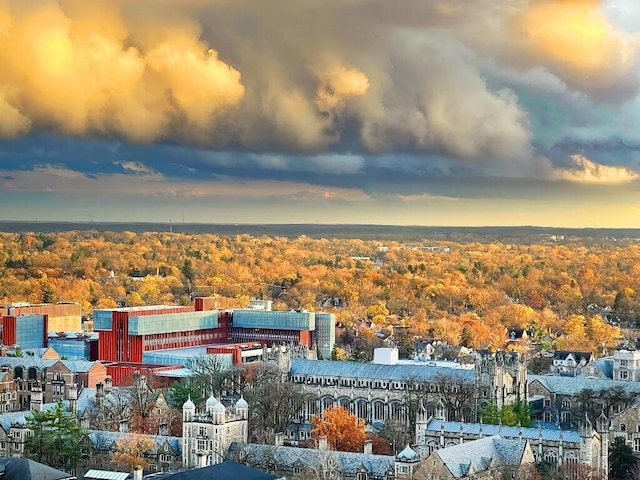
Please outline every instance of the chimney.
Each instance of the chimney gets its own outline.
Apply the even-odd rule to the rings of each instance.
[[[318,447],[318,450],[328,450],[328,447],[327,436],[320,436],[318,439],[317,443]]]
[[[112,377],[110,376],[106,376],[104,380],[104,391],[107,395],[112,389]]]
[[[143,478],[143,470],[141,466],[138,465],[134,467],[133,474],[133,480],[142,480]]]
[[[370,439],[366,439],[364,442],[364,446],[363,453],[367,454],[371,454],[373,453],[372,448],[372,440]]]
[[[78,389],[78,385],[75,383],[73,383],[69,385],[68,389],[68,393],[69,407],[70,409],[74,414],[77,413],[77,407]]]
[[[275,434],[275,441],[274,443],[276,447],[283,446],[284,444],[284,433],[280,432]]]
[[[197,468],[202,468],[206,467],[207,459],[205,452],[201,451],[197,451]]]
[[[43,407],[43,396],[42,389],[38,384],[32,388],[31,392],[30,411],[42,411]]]

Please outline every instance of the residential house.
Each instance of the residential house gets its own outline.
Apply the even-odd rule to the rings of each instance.
[[[595,362],[595,358],[591,352],[567,351],[556,351],[553,357],[553,361],[550,370],[554,374],[570,376],[590,376],[597,377],[599,370]]]

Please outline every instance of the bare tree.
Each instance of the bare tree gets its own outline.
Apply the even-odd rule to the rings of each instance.
[[[257,369],[248,388],[244,392],[250,407],[249,429],[253,441],[260,443],[273,443],[275,433],[284,432],[287,427],[299,419],[300,413],[305,404],[314,395],[304,392],[301,386],[294,384],[283,378],[282,373],[278,368],[267,364]]]
[[[473,416],[475,413],[475,399],[476,391],[473,383],[468,383],[464,377],[454,374],[438,375],[435,380],[435,384],[441,400],[446,409],[448,420],[453,420],[462,421],[466,411],[468,416]],[[470,421],[472,418],[464,418],[465,421]]]

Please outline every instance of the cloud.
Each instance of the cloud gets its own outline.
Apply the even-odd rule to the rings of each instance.
[[[631,182],[638,179],[640,175],[626,167],[616,166],[607,166],[596,163],[581,155],[573,155],[571,158],[572,166],[563,169],[559,168],[555,171],[555,178],[572,182],[591,184],[622,184]]]
[[[493,0],[403,1],[401,5],[387,0],[344,0],[277,2],[218,0],[91,0],[0,0],[0,138],[13,138],[30,132],[51,131],[63,135],[198,147],[195,157],[179,161],[188,168],[245,167],[261,171],[351,174],[366,173],[371,157],[412,156],[411,167],[420,172],[442,169],[443,159],[449,172],[455,172],[455,166],[498,171],[510,176],[539,176],[545,169],[534,130],[537,112],[523,101],[517,86],[571,100],[588,97],[598,102],[631,98],[638,90],[638,36],[624,19],[634,8],[614,9],[610,0]],[[114,151],[109,166],[117,159],[125,170],[133,174],[138,169]],[[395,170],[409,171],[404,160],[386,162]],[[511,80],[511,89],[495,83],[494,79]]]
[[[538,2],[517,16],[513,23],[514,34],[522,39],[523,48],[537,62],[547,67],[568,83],[579,89],[599,94],[613,94],[616,89],[620,95],[636,91],[638,78],[636,71],[638,64],[638,37],[628,35],[611,24],[601,7],[601,2],[597,0],[547,0]]]
[[[152,174],[157,173],[152,169],[146,166],[142,162],[126,161],[122,162],[114,162],[113,161],[114,165],[118,165],[122,167],[127,173],[140,174]]]

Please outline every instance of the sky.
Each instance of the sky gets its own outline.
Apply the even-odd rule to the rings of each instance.
[[[640,227],[640,1],[631,0],[231,0],[0,0],[0,220],[200,222],[205,223],[352,223],[418,225],[533,225],[567,227]]]

